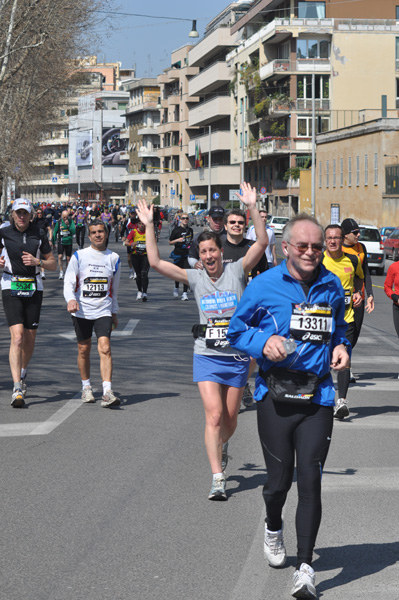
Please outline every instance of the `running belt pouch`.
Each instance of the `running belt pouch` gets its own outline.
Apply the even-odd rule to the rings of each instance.
[[[291,403],[299,405],[306,405],[311,403],[313,398],[317,391],[319,384],[329,376],[329,372],[320,378],[316,375],[312,373],[299,371],[291,371],[287,369],[279,368],[273,368],[266,373],[260,372],[268,387],[269,395],[274,402],[283,403]]]

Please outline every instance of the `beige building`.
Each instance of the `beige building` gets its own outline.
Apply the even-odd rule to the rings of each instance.
[[[259,188],[266,187],[269,212],[290,216],[300,210],[300,169],[310,168],[312,151],[312,99],[314,82],[315,111],[314,128],[317,134],[358,123],[365,111],[369,114],[380,111],[381,95],[386,95],[389,116],[398,104],[399,50],[399,24],[396,20],[396,4],[389,0],[379,3],[364,1],[349,4],[332,2],[305,2],[260,0],[252,5],[243,17],[231,27],[231,34],[242,32],[243,41],[226,57],[236,74],[233,83],[234,109],[231,147],[233,162],[244,164],[244,177]]]
[[[240,166],[232,163],[231,146],[232,104],[230,90],[230,82],[233,76],[231,67],[226,63],[226,56],[237,44],[238,35],[230,35],[230,26],[242,12],[239,3],[232,3],[211,21],[206,28],[204,36],[189,52],[189,65],[198,68],[199,72],[189,80],[189,97],[199,97],[199,102],[191,107],[189,113],[189,125],[199,128],[191,137],[189,144],[189,152],[190,168],[189,183],[195,197],[196,203],[200,205],[207,203],[224,204],[229,201],[230,192],[240,188]]]
[[[124,178],[127,184],[126,191],[126,200],[128,204],[137,204],[137,197],[144,197],[150,202],[160,194],[160,160],[158,153],[160,146],[160,138],[158,130],[160,122],[160,110],[158,106],[160,95],[160,89],[155,78],[143,78],[125,82],[122,88],[130,93],[129,103],[126,109],[126,130],[121,133],[121,137],[128,139],[129,143],[128,149],[129,155],[128,172]]]
[[[186,45],[174,51],[171,56],[171,66],[156,78],[160,88],[160,96],[161,116],[158,131],[160,138],[160,148],[157,153],[160,158],[160,201],[162,205],[167,205],[178,208],[182,202],[183,207],[188,207],[190,203],[190,197],[193,193],[189,181],[190,166],[189,155],[189,141],[193,131],[198,129],[189,123],[189,105],[198,102],[198,97],[188,95],[189,78],[198,73],[198,67],[189,66],[188,53],[192,46]]]
[[[323,225],[333,222],[339,222],[348,217],[354,218],[358,223],[375,225],[379,227],[399,224],[399,118],[381,118],[329,132],[317,137],[316,202],[316,210],[315,215]]]

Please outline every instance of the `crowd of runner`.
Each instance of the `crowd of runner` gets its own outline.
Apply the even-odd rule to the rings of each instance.
[[[267,211],[258,211],[256,190],[244,182],[238,195],[245,211],[236,209],[226,212],[220,205],[210,208],[206,230],[194,236],[188,213],[181,211],[175,215],[169,231],[170,254],[166,260],[160,257],[158,242],[164,216],[160,210],[139,199],[136,209],[116,206],[40,206],[35,210],[28,199],[15,199],[9,221],[0,230],[3,306],[10,333],[9,363],[13,382],[11,405],[15,408],[25,407],[28,365],[33,353],[43,297],[45,270],[57,271],[62,282],[67,311],[71,314],[77,341],[77,361],[82,384],[81,395],[82,403],[96,402],[90,378],[91,333],[96,332],[102,382],[101,406],[112,409],[121,402],[112,389],[111,333],[118,324],[118,295],[123,257],[107,248],[111,234],[126,246],[129,277],[136,281],[138,301],[147,302],[150,267],[174,282],[170,297],[178,298],[183,285],[181,300],[187,301],[193,296],[198,308],[198,323],[193,325],[194,348],[193,380],[197,383],[205,412],[205,446],[212,475],[209,500],[227,501],[226,480],[229,441],[236,428],[241,401],[248,407],[254,400],[247,380],[258,366],[254,396],[257,407],[258,431],[268,475],[263,491],[266,510],[264,552],[269,565],[279,569],[287,561],[283,533],[282,511],[292,482],[296,456],[298,499],[296,522],[297,558],[291,595],[297,598],[317,598],[312,560],[321,517],[321,474],[330,446],[334,420],[349,417],[347,393],[351,378],[350,357],[359,336],[364,313],[375,309],[365,247],[358,241],[359,227],[351,217],[323,229],[316,219],[306,214],[296,215],[284,228],[282,239],[283,262],[277,264],[275,235],[267,225]],[[399,295],[395,293],[395,284],[399,279],[399,268],[396,264],[389,268],[384,290],[393,302],[394,323],[399,336]],[[333,383],[331,369],[337,372],[338,398]],[[246,234],[248,214],[252,222]],[[79,250],[72,251],[75,239]]]

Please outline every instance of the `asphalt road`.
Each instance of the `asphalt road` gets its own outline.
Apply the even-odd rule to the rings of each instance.
[[[231,461],[228,467],[228,503],[209,502],[210,472],[203,444],[203,412],[197,388],[192,383],[192,324],[198,321],[194,301],[185,302],[172,298],[173,284],[151,271],[148,304],[137,302],[135,282],[128,279],[124,247],[111,243],[121,254],[124,266],[120,294],[120,335],[113,337],[114,388],[124,401],[118,410],[101,409],[99,403],[84,406],[76,398],[81,385],[76,365],[76,346],[57,275],[50,273],[45,283],[45,297],[35,354],[28,373],[29,391],[27,409],[17,410],[10,408],[11,385],[8,364],[8,331],[0,308],[1,372],[0,388],[1,506],[0,600],[230,600],[277,600],[290,598],[296,546],[294,527],[296,500],[295,482],[285,508],[285,536],[288,558],[285,568],[276,571],[266,565],[262,548],[264,509],[261,491],[266,476],[257,435],[255,406],[240,413],[238,429],[230,445]],[[376,311],[367,317],[352,363],[359,380],[349,391],[351,418],[335,424],[332,444],[323,479],[323,519],[317,542],[314,565],[320,597],[331,600],[353,600],[368,597],[384,600],[396,600],[399,551],[398,493],[399,489],[398,438],[399,343],[392,324],[391,305],[381,288],[385,277],[374,276]],[[93,348],[92,381],[101,397],[98,357]],[[164,232],[159,246],[165,258],[169,251]]]

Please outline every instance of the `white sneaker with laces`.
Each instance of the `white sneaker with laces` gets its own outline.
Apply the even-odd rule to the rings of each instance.
[[[140,291],[137,292],[136,300],[141,300],[142,298],[142,292]]]
[[[299,570],[295,570],[293,578],[293,587],[291,591],[291,595],[296,598],[308,599],[313,600],[317,599],[317,594],[315,586],[315,574],[313,568],[305,563],[302,563]]]
[[[183,301],[187,301],[189,300],[188,296],[186,292],[185,291],[182,295],[181,300]]]
[[[264,553],[267,560],[270,566],[276,568],[282,567],[286,561],[286,550],[284,545],[282,529],[276,532],[271,532],[267,529],[267,525],[265,522],[264,547]]]
[[[63,271],[60,271],[59,276],[59,280],[62,280],[64,277]]]
[[[82,389],[81,398],[81,399],[83,403],[93,403],[95,402],[95,398],[93,394],[93,391],[91,386],[87,386]]]
[[[174,288],[173,295],[174,298],[178,298],[179,296],[179,292],[178,288]]]
[[[115,395],[112,390],[109,390],[102,396],[101,407],[109,408],[115,406],[119,406],[121,402],[119,398],[115,396]]]

